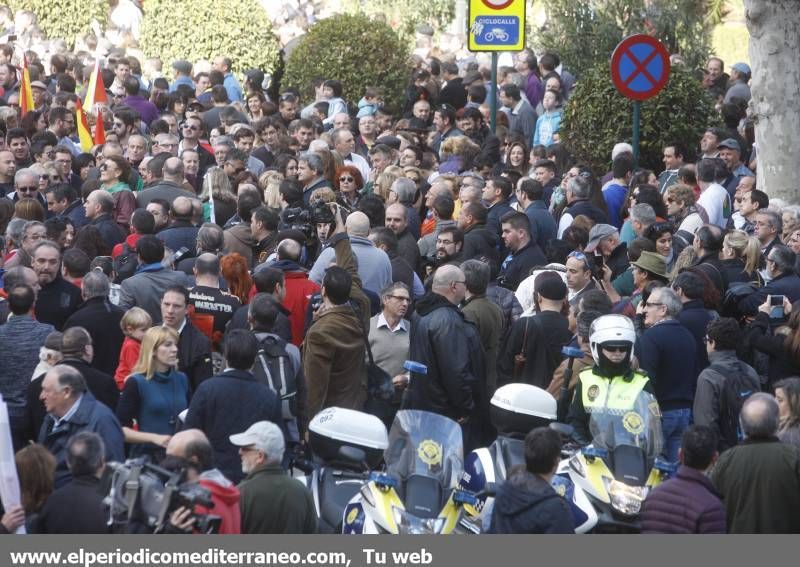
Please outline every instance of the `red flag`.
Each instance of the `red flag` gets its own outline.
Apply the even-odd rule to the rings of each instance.
[[[19,94],[19,100],[21,112],[21,116],[25,116],[30,111],[34,110],[34,103],[31,86],[30,76],[28,66],[27,58],[23,57],[22,75]]]
[[[99,68],[99,61],[96,61],[94,69],[91,75],[89,84],[84,102],[84,106],[89,112],[93,112],[95,103],[108,103],[108,99],[102,77]]]
[[[98,109],[96,122],[95,129],[94,141],[95,145],[105,144],[106,139],[103,119],[102,110]]]

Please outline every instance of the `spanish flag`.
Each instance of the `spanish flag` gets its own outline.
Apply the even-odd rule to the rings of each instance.
[[[21,116],[25,116],[30,111],[34,110],[34,103],[31,86],[30,76],[28,66],[27,57],[23,57],[22,77],[20,87],[19,96],[19,100],[21,111]]]
[[[94,69],[90,77],[89,85],[87,91],[84,101],[84,107],[90,111],[92,111],[95,104],[98,103],[108,103],[108,100],[103,81],[99,68],[99,61],[95,61]]]
[[[94,144],[93,141],[87,118],[82,105],[80,99],[77,100],[76,117],[77,129],[82,150],[85,152],[90,152]]]

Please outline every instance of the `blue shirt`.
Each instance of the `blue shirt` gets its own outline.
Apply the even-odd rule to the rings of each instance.
[[[628,187],[614,183],[610,183],[603,191],[603,196],[608,208],[609,223],[619,229],[622,227],[622,220],[620,214],[621,209],[628,191]]]
[[[234,77],[232,73],[227,73],[224,78],[224,82],[223,84],[227,92],[228,97],[231,102],[242,101],[242,90],[238,80]]]

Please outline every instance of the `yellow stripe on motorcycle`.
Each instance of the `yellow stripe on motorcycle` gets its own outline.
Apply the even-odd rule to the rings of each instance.
[[[382,490],[376,486],[374,482],[370,482],[369,487],[376,503],[376,510],[380,515],[380,517],[383,521],[383,527],[393,534],[398,534],[398,528],[392,510],[393,507],[404,509],[403,503],[393,488]]]
[[[446,503],[440,512],[439,518],[445,519],[445,524],[440,533],[443,534],[451,534],[457,525],[460,517],[460,506],[454,502],[452,493]],[[465,511],[468,505],[464,505]]]
[[[653,467],[650,472],[645,486],[652,489],[659,485],[663,482],[665,478],[665,474]]]
[[[587,479],[594,489],[596,495],[605,503],[610,503],[610,498],[608,494],[603,481],[603,476],[613,480],[614,476],[608,468],[602,458],[595,458],[589,462],[583,454],[577,456],[581,461],[585,471]]]

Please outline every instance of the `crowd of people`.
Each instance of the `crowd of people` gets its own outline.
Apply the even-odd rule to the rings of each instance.
[[[745,112],[750,68],[737,62],[726,77],[722,60],[710,59],[703,84],[718,102],[725,128],[709,127],[691,147],[677,141],[663,146],[664,171],[641,169],[623,139],[615,147],[605,176],[576,161],[559,141],[560,111],[576,82],[554,53],[519,52],[493,83],[475,62],[415,56],[402,109],[385,107],[380,84],[366,89],[359,101],[343,99],[344,85],[334,76],[314,81],[314,101],[289,88],[270,100],[261,70],[248,71],[242,86],[224,54],[199,71],[190,61],[171,61],[172,78],[144,74],[139,60],[115,49],[99,64],[109,102],[87,110],[105,123],[105,142],[84,153],[77,137],[75,109],[95,66],[89,52],[27,52],[35,108],[20,115],[20,50],[6,44],[0,47],[0,229],[4,235],[0,308],[0,393],[7,407],[23,501],[2,515],[2,530],[42,533],[106,533],[107,463],[145,456],[210,489],[223,533],[315,532],[317,524],[311,492],[284,472],[291,455],[304,449],[309,422],[322,409],[334,406],[376,413],[387,423],[399,408],[436,412],[461,424],[465,451],[490,444],[496,435],[489,418],[489,401],[497,387],[514,382],[533,384],[559,397],[564,388],[577,441],[592,442],[585,420],[597,396],[587,380],[631,379],[654,393],[660,409],[665,460],[681,464],[675,477],[653,492],[644,509],[646,531],[800,531],[800,276],[800,208],[756,188],[757,152]],[[613,371],[597,371],[589,337],[594,322],[610,313],[630,318],[636,330],[635,346],[603,349]],[[523,492],[550,472],[551,460],[533,454],[528,478],[513,486]],[[395,390],[392,401],[378,400],[367,383],[377,367]],[[174,531],[193,531],[193,511],[182,508],[170,518]],[[529,446],[553,452],[552,437],[539,431]],[[487,125],[493,88],[500,110],[495,131]],[[564,345],[583,351],[567,373]],[[547,529],[507,519],[508,532]],[[408,372],[406,360],[423,364],[427,373]],[[614,365],[626,355],[634,370]]]

